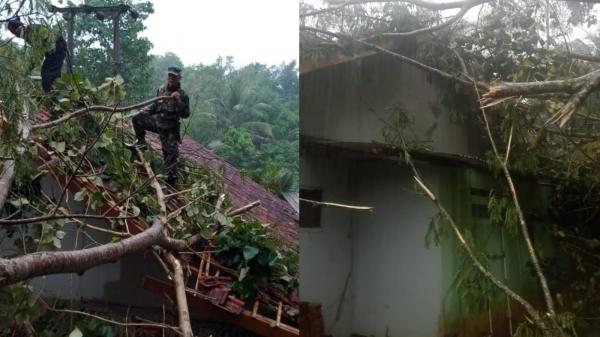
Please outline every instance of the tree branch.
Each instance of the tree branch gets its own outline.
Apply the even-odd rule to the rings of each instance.
[[[52,220],[65,219],[88,219],[111,220],[124,220],[133,218],[137,218],[135,216],[117,217],[110,217],[101,215],[85,214],[70,214],[58,215],[50,215],[30,218],[9,220],[0,219],[0,225],[19,225],[35,223],[43,222]]]
[[[179,335],[183,334],[176,328],[172,326],[166,324],[158,323],[125,323],[119,322],[112,320],[96,315],[88,313],[82,311],[66,309],[59,309],[51,307],[48,304],[44,303],[47,310],[57,312],[61,312],[80,315],[86,316],[111,324],[119,326],[146,327],[156,327],[169,329],[178,334]]]
[[[328,202],[323,202],[317,201],[301,198],[299,198],[300,201],[305,202],[318,206],[333,207],[349,209],[356,210],[364,210],[372,212],[373,211],[373,207],[363,206],[356,206],[343,204]]]
[[[87,143],[84,151],[78,163],[65,184],[64,188],[63,188],[54,208],[49,214],[55,215],[57,211],[63,201],[69,186],[75,177],[78,171],[81,167],[84,161],[89,153],[102,136],[104,132],[109,125],[111,119],[117,109],[118,103],[112,108],[111,114],[106,118],[106,121],[96,136],[91,143]],[[86,107],[86,111],[90,111]]]
[[[49,128],[59,125],[69,120],[80,116],[92,111],[107,112],[112,112],[113,110],[116,112],[124,112],[139,108],[150,104],[156,101],[164,99],[173,99],[169,96],[159,96],[140,103],[128,106],[122,108],[114,109],[114,107],[104,106],[92,106],[80,109],[75,111],[71,113],[66,114],[59,118],[55,120],[44,123],[34,125],[30,128],[33,130]]]
[[[376,44],[359,40],[350,36],[305,26],[301,26],[300,29],[306,31],[314,33],[327,35],[335,38],[348,40],[362,45],[368,48],[385,54],[390,55],[416,67],[436,74],[444,78],[461,83],[461,84],[470,86],[471,82],[436,68],[427,65],[413,59],[389,50]],[[476,83],[483,89],[487,90],[489,87],[486,83],[480,82]]]
[[[143,232],[115,243],[110,243],[97,247],[74,251],[56,252],[39,252],[9,259],[0,259],[0,287],[1,287],[38,276],[52,274],[82,272],[95,266],[115,261],[126,255],[144,250],[159,242],[162,235],[163,226],[161,222],[157,220],[152,226]]]
[[[252,209],[261,205],[261,201],[259,200],[257,200],[247,205],[241,207],[237,209],[230,211],[232,212],[227,213],[227,216],[232,217],[242,214]]]
[[[178,312],[180,330],[182,331],[184,337],[193,337],[193,332],[192,332],[185,288],[185,283],[183,275],[183,270],[179,261],[170,253],[166,251],[165,255],[167,262],[170,264],[173,271],[173,279]]]
[[[451,25],[462,18],[470,9],[476,6],[494,0],[473,0],[469,1],[466,1],[459,12],[451,18],[440,24],[430,27],[426,27],[406,32],[384,33],[375,34],[365,39],[368,40],[379,36],[388,37],[400,36],[405,37],[434,32],[442,29]]]
[[[184,337],[193,337],[186,295],[184,278],[183,274],[183,270],[178,260],[169,252],[165,252],[164,255],[167,261],[171,266],[173,273],[173,280],[175,289],[177,305],[178,309],[179,325]],[[152,178],[151,185],[155,190],[160,210],[160,221],[165,232],[163,238],[167,238],[166,231],[168,219],[167,206],[166,208],[165,197],[161,187],[151,167],[144,159],[142,151],[138,148],[136,148],[137,154],[145,169],[148,176]],[[163,242],[168,242],[172,240],[163,240]]]
[[[587,97],[595,90],[600,86],[600,73],[588,80],[582,87],[581,87],[579,91],[572,95],[568,102],[563,105],[560,110],[553,115],[553,117],[548,120],[547,124],[553,123],[559,121],[559,127],[563,127],[570,119],[575,112],[584,102]]]
[[[484,107],[480,104],[480,109],[484,124],[494,155],[502,170],[506,180],[517,212],[522,234],[526,243],[526,246],[539,281],[542,288],[542,290],[547,307],[549,317],[554,321],[556,315],[553,300],[548,285],[547,281],[544,275],[532,242],[522,208],[516,190],[514,183],[506,162],[502,159],[498,150],[494,139],[492,135],[491,130]],[[473,82],[473,87],[480,101],[480,94],[476,84]]]
[[[576,59],[583,60],[591,62],[600,63],[600,56],[588,55],[581,54],[575,53],[568,53],[567,55],[571,57]]]
[[[300,14],[300,18],[312,16],[334,11],[352,5],[356,5],[372,3],[388,3],[399,2],[411,4],[431,10],[436,11],[459,8],[463,8],[467,4],[474,2],[484,2],[495,1],[493,0],[480,0],[470,1],[466,0],[443,2],[439,2],[419,0],[355,0],[353,1],[329,1],[335,5],[327,8],[321,9],[306,13]]]
[[[572,94],[580,90],[582,86],[589,82],[593,82],[600,74],[600,70],[596,70],[585,75],[571,79],[549,81],[533,82],[521,82],[509,83],[505,82],[497,84],[491,85],[486,93],[481,97],[483,98],[482,102],[487,105],[495,99],[516,96],[531,96],[552,93],[565,93]]]

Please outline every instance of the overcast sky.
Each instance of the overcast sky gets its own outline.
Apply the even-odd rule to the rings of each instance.
[[[218,56],[234,56],[235,66],[242,66],[249,63],[258,62],[270,65],[276,65],[298,59],[298,0],[152,0],[155,11],[146,21],[147,30],[143,33],[154,45],[152,54],[162,54],[172,52],[178,55],[186,66],[194,64],[214,62]]]

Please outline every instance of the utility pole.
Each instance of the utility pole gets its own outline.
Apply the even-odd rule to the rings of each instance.
[[[113,77],[120,73],[120,24],[120,20],[121,16],[127,13],[135,20],[140,16],[131,6],[122,4],[121,5],[111,6],[94,6],[84,5],[76,7],[63,7],[63,8],[52,5],[50,8],[50,12],[63,14],[63,18],[68,22],[68,38],[69,66],[72,70],[72,64],[74,41],[73,37],[74,33],[74,20],[76,15],[81,14],[94,14],[98,20],[103,20],[107,17],[111,17],[113,21],[113,51],[112,49]]]

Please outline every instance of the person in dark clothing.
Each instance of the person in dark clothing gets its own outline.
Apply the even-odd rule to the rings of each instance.
[[[61,69],[68,52],[66,40],[59,34],[55,41],[54,47],[51,51],[47,51],[41,68],[42,88],[46,94],[51,91],[53,82],[61,75]],[[48,28],[41,25],[31,25],[27,26],[22,23],[18,17],[8,21],[7,27],[9,31],[17,37],[22,38],[29,44],[35,48],[44,48],[47,44],[47,39],[52,35]]]
[[[180,118],[186,118],[190,116],[189,103],[189,96],[180,88],[181,69],[177,67],[168,67],[166,84],[161,86],[157,91],[156,96],[170,96],[172,99],[165,99],[155,102],[147,108],[141,109],[139,114],[132,119],[133,126],[137,140],[137,144],[128,144],[127,147],[133,149],[136,147],[146,148],[147,144],[145,138],[146,131],[158,133],[161,143],[167,183],[173,186],[176,180],[177,172],[177,168],[178,148],[181,141],[180,132]]]

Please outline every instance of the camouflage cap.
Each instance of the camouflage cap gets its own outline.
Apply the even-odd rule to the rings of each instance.
[[[181,69],[179,67],[171,66],[167,68],[167,73],[170,74],[177,75],[175,76],[181,77]]]

